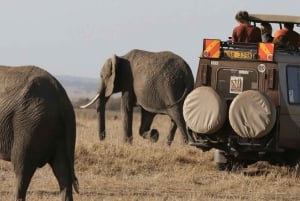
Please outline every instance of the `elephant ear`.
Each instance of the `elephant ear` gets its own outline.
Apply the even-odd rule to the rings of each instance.
[[[105,95],[107,97],[111,96],[114,90],[115,79],[116,75],[116,71],[118,59],[116,55],[113,55],[111,58],[111,75],[107,83]]]

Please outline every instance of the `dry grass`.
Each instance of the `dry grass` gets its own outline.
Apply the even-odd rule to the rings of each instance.
[[[153,126],[160,129],[161,135],[159,140],[155,145],[138,136],[139,115],[135,113],[134,129],[134,140],[132,145],[124,144],[121,129],[119,112],[107,112],[107,139],[101,143],[98,139],[96,116],[95,111],[81,110],[77,112],[77,128],[78,134],[76,150],[76,171],[80,184],[80,194],[74,194],[74,201],[114,201],[118,200],[155,201],[191,200],[220,201],[235,201],[246,200],[267,201],[300,200],[299,179],[288,167],[274,167],[262,162],[256,164],[238,173],[217,172],[213,163],[213,152],[203,152],[193,147],[182,145],[179,132],[176,134],[175,141],[171,147],[166,146],[166,136],[169,125],[169,119],[164,116],[157,116]],[[58,185],[49,167],[47,166],[36,172],[29,188],[27,200],[34,200],[45,201],[60,200],[58,193]],[[13,200],[14,186],[14,175],[9,162],[0,161],[0,201]]]

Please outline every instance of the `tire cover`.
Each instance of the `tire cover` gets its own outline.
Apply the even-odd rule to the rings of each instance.
[[[230,124],[233,129],[239,136],[247,138],[257,138],[265,136],[273,127],[275,123],[276,119],[276,109],[274,104],[271,99],[258,91],[250,90],[242,93],[235,97],[230,106],[229,111],[229,120]]]
[[[210,134],[215,132],[219,130],[223,125],[226,119],[226,115],[227,109],[225,101],[217,94],[213,88],[209,87],[198,87],[191,92],[186,98],[184,102],[183,109],[183,115],[187,125],[190,129],[197,133]]]

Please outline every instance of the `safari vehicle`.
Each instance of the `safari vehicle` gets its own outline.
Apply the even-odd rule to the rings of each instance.
[[[218,39],[203,39],[203,51],[200,57],[195,85],[195,89],[188,95],[184,103],[183,111],[189,134],[192,141],[192,145],[205,151],[215,148],[215,161],[220,169],[226,169],[230,170],[235,167],[244,167],[258,161],[267,161],[273,164],[296,165],[300,158],[300,50],[278,49],[271,43],[234,43],[230,41],[222,41]],[[286,22],[292,23],[296,25],[300,24],[300,17],[290,16],[253,14],[249,16],[252,24],[263,22],[268,22],[272,24],[273,28]]]

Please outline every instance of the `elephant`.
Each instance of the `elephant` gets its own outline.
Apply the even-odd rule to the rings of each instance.
[[[132,143],[132,132],[133,106],[140,106],[141,110],[141,122],[139,130],[140,137],[148,138],[154,142],[158,141],[159,133],[157,129],[150,129],[151,125],[156,114],[167,114],[171,119],[171,125],[167,139],[167,144],[171,145],[178,127],[182,135],[183,142],[188,143],[189,139],[187,134],[186,125],[183,116],[183,103],[186,96],[194,88],[194,78],[191,69],[184,59],[170,51],[155,52],[151,52],[143,50],[133,49],[123,56],[114,55],[106,60],[101,70],[100,75],[101,79],[99,83],[97,95],[87,104],[80,108],[86,108],[97,101],[97,106],[99,130],[99,136],[100,140],[104,140],[106,135],[105,128],[105,105],[111,95],[115,93],[121,92],[121,115],[124,139],[125,142]]]
[[[50,165],[57,180],[59,185],[61,197],[62,201],[73,201],[73,188],[78,194],[78,181],[75,175],[74,166],[74,157],[76,137],[76,126],[74,109],[63,87],[51,74],[40,68],[35,66],[17,66],[13,67],[5,66],[0,66],[0,158],[7,161],[11,161],[16,178],[16,188],[15,192],[16,200],[23,201],[26,199],[26,193],[32,177],[37,168],[41,168],[46,164]]]

